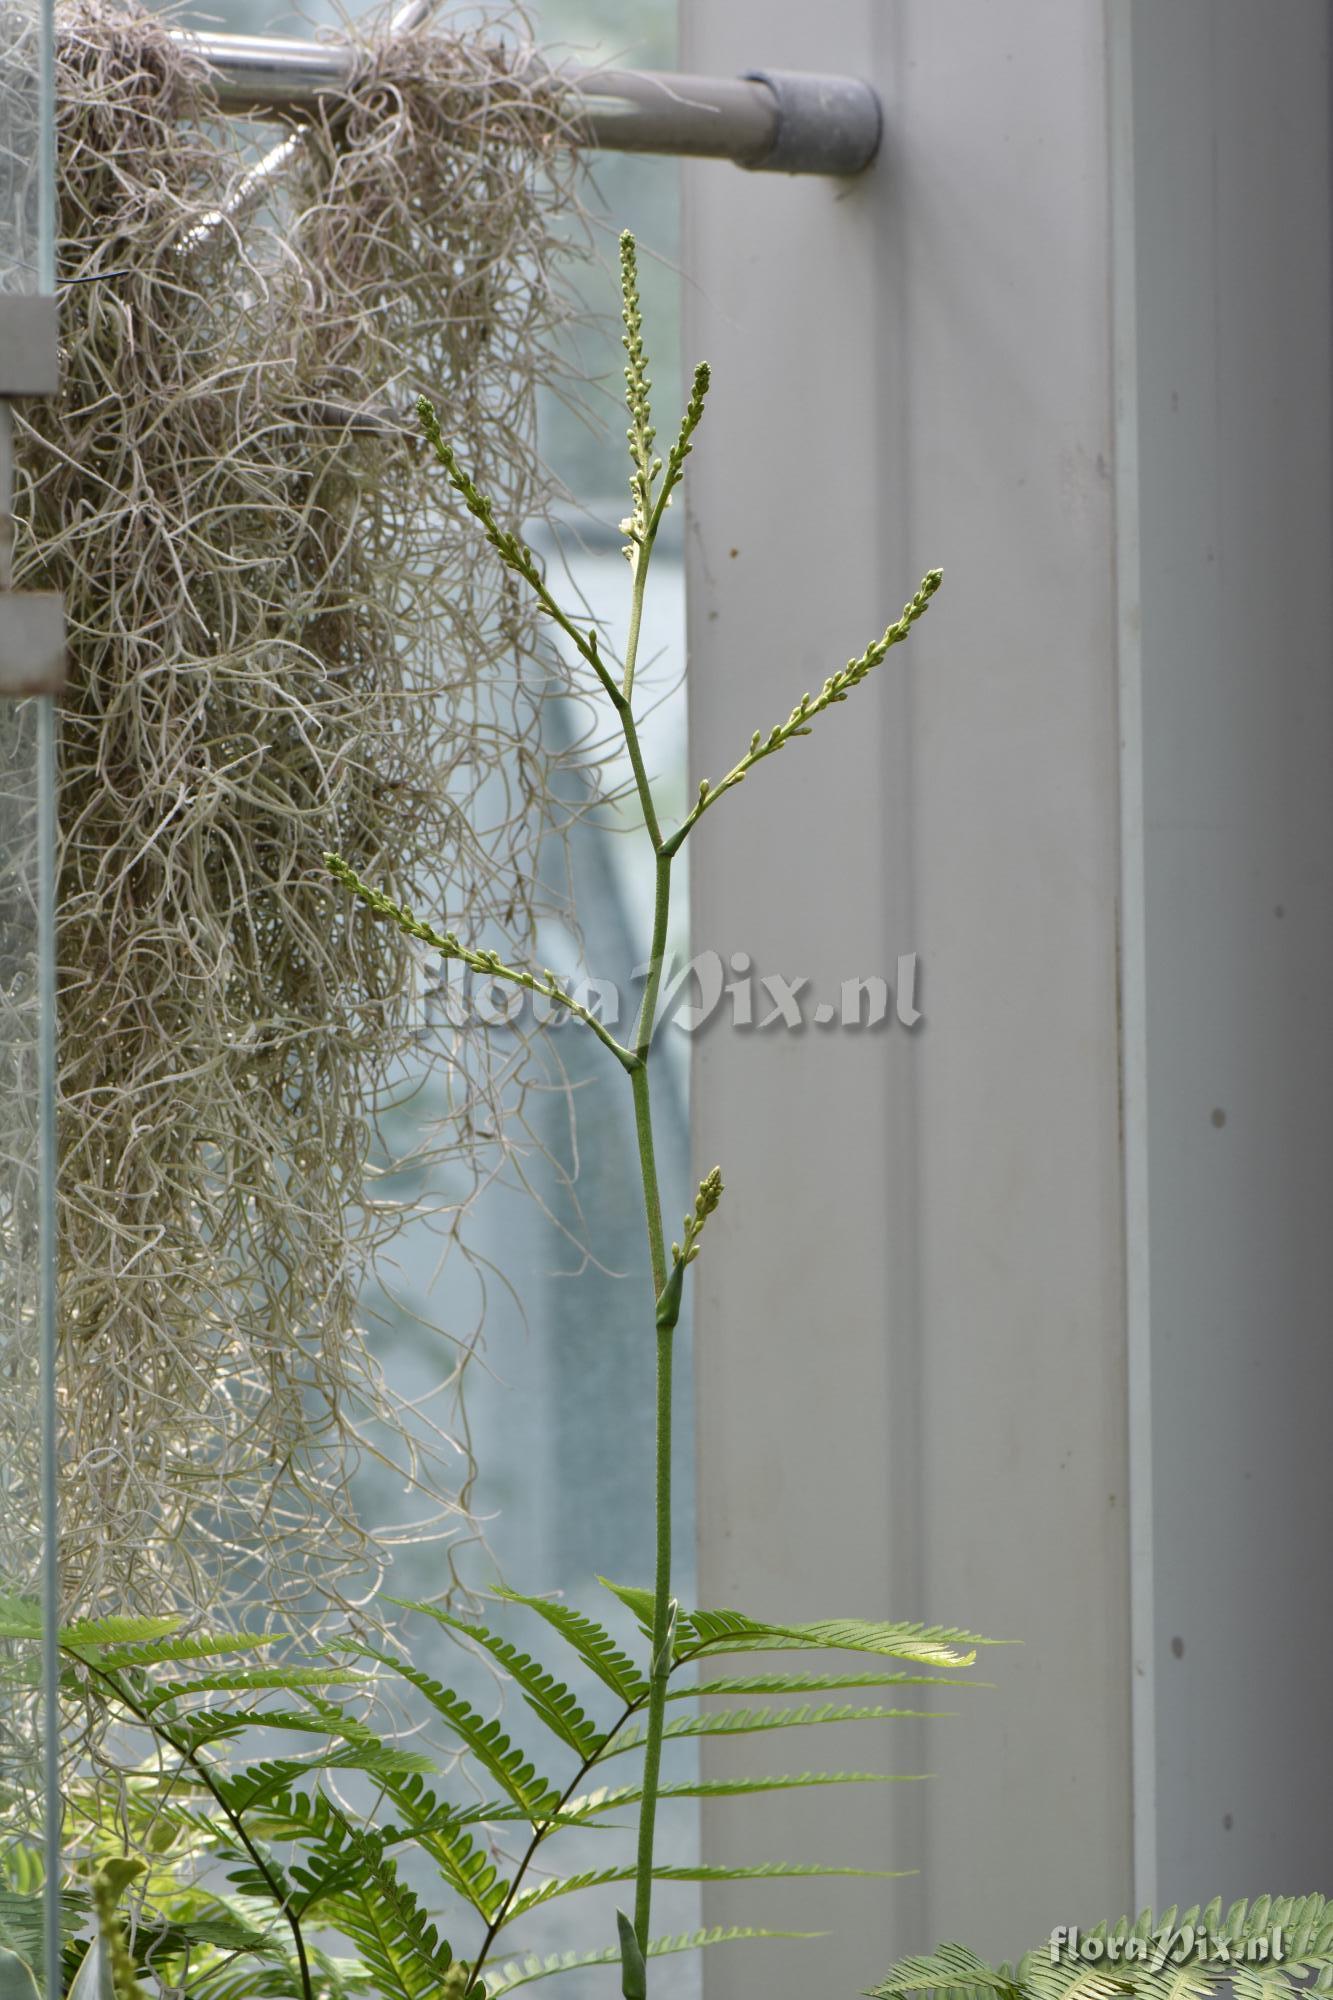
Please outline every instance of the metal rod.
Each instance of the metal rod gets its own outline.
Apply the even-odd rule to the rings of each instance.
[[[753,170],[850,175],[869,165],[878,150],[882,123],[879,99],[871,86],[856,79],[762,70],[736,78],[564,67],[551,70],[552,87],[575,91],[582,102],[578,117],[591,146],[600,149],[726,159]],[[349,44],[314,44],[292,38],[247,36],[175,30],[176,37],[209,64],[221,108],[236,115],[301,121],[321,93],[345,91],[354,75],[358,54]]]

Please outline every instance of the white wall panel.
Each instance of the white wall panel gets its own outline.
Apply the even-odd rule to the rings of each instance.
[[[697,1052],[695,1116],[699,1162],[721,1158],[731,1188],[725,1225],[699,1268],[701,1586],[707,1599],[808,1614],[854,1609],[970,1622],[1025,1645],[990,1658],[998,1692],[976,1694],[907,1756],[893,1729],[821,1755],[940,1773],[930,1786],[764,1811],[764,1849],[924,1870],[889,1893],[852,1885],[820,1901],[842,1936],[777,1974],[771,1954],[717,1954],[705,1977],[714,2000],[781,1990],[855,1993],[897,1952],[955,1934],[1007,1953],[1070,1913],[1127,1900],[1130,1854],[1125,1385],[1116,1019],[1117,817],[1104,45],[1100,11],[1070,5],[844,4],[685,8],[685,66],[726,73],[754,64],[868,74],[884,94],[889,137],[880,167],[854,187],[686,169],[687,350],[715,363],[715,411],[692,466],[690,664],[694,764],[706,774],[882,626],[933,562],[946,584],[918,634],[849,705],[755,776],[700,829],[692,887],[696,940],[810,975],[820,990],[919,950],[925,1020],[915,1031],[705,1036]],[[745,1847],[742,1807],[706,1816],[705,1841],[719,1856]],[[708,1917],[740,1921],[755,1896],[718,1891]]]
[[[692,468],[690,674],[695,771],[715,775],[756,728],[859,648],[935,561],[947,576],[926,623],[869,687],[703,824],[692,862],[696,940],[830,989],[917,950],[925,1021],[913,1032],[710,1033],[696,1047],[696,1151],[728,1172],[729,1211],[699,1270],[700,1579],[705,1598],[800,1614],[856,1609],[968,1621],[1024,1644],[988,1662],[996,1683],[917,1753],[931,1786],[766,1810],[766,1851],[923,1869],[881,1896],[851,1886],[821,1899],[842,1934],[797,1969],[721,1953],[705,1975],[709,1998],[860,1990],[889,1956],[955,1935],[1002,1955],[1151,1895],[1164,1902],[1317,1886],[1330,1844],[1330,1734],[1320,1672],[1333,1636],[1321,1436],[1333,1384],[1333,1047],[1324,1017],[1333,974],[1329,12],[1322,0],[1216,6],[1205,0],[840,0],[814,8],[683,0],[685,66],[724,73],[756,65],[861,73],[881,89],[889,128],[881,163],[853,187],[686,168],[687,348],[716,364],[715,411]],[[752,1813],[709,1810],[704,1843],[717,1857],[754,1850]],[[892,1730],[834,1759],[906,1761]],[[716,1891],[712,1920],[754,1916],[753,1896]],[[796,1896],[774,1891],[768,1913],[795,1919]]]
[[[1333,1050],[1327,998],[1333,986],[1333,520],[1330,313],[1329,8],[1316,0],[1216,7],[1199,0],[1133,7],[1142,630],[1147,1110],[1151,1282],[1157,1870],[1162,1895],[1177,1899],[1323,1886],[1333,1839],[1332,1730],[1321,1686],[1333,1639],[1324,1425],[1333,1396]]]

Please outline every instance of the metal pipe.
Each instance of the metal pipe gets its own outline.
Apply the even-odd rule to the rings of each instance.
[[[578,117],[590,146],[601,149],[727,159],[750,169],[849,176],[869,165],[879,148],[882,121],[879,99],[871,86],[855,79],[763,70],[738,78],[714,78],[658,72],[564,68],[551,70],[552,87],[572,89],[582,101]],[[209,63],[221,108],[242,116],[302,120],[321,93],[345,91],[354,74],[358,53],[347,44],[316,44],[291,38],[234,35],[176,30],[177,38]]]

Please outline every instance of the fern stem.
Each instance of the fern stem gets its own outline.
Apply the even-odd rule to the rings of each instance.
[[[559,1797],[550,1817],[535,1826],[527,1847],[519,1861],[504,1897],[489,1924],[469,1973],[469,1984],[476,1984],[498,1934],[508,1919],[510,1911],[540,1844],[559,1823],[559,1814],[600,1759],[606,1747],[639,1709],[641,1701],[627,1702],[621,1715],[591,1753],[585,1757]]]
[[[291,1931],[297,1957],[303,2000],[314,2000],[314,1987],[299,1917],[291,1907],[288,1896],[259,1849],[252,1840],[239,1813],[234,1810],[213,1778],[207,1765],[188,1744],[180,1741],[168,1725],[145,1709],[135,1700],[119,1677],[77,1651],[71,1649],[71,1658],[106,1682],[120,1702],[147,1728],[170,1747],[195,1772],[222,1812],[268,1887],[277,1908]]]

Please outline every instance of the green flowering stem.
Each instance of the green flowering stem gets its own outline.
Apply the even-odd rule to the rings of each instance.
[[[675,486],[680,482],[694,431],[700,422],[709,381],[709,366],[704,362],[695,370],[692,391],[676,442],[669,455],[662,487],[654,500],[653,485],[663,469],[662,459],[652,456],[656,433],[651,421],[649,363],[642,342],[636,247],[632,233],[623,231],[620,239],[623,339],[628,361],[624,371],[630,424],[627,433],[631,464],[631,514],[619,526],[629,538],[624,551],[631,565],[632,593],[622,692],[627,704],[632,695],[647,573],[655,537]]]
[[[504,564],[520,576],[597,676],[620,722],[655,863],[654,913],[648,971],[631,1046],[625,1047],[546,970],[531,972],[506,966],[494,952],[471,949],[363,882],[337,854],[325,854],[328,869],[374,913],[479,974],[508,981],[567,1009],[607,1046],[630,1078],[653,1289],[656,1353],[655,1516],[656,1553],[633,1922],[617,1912],[624,2000],[647,2000],[647,1969],[655,1832],[668,1678],[673,1661],[678,1607],[670,1588],[672,1549],[672,1374],[674,1339],[682,1307],[686,1269],[698,1254],[703,1229],[723,1194],[720,1171],[715,1168],[699,1186],[693,1213],[684,1218],[682,1241],[666,1247],[655,1153],[649,1067],[666,951],[673,861],[698,818],[757,764],[805,733],[814,717],[847,697],[923,615],[942,577],[932,569],[901,615],[862,655],[825,681],[818,696],[804,695],[785,722],[753,737],[747,752],[715,786],[705,780],[692,809],[670,838],[663,837],[633,713],[632,700],[648,569],[663,514],[681,480],[710,384],[707,364],[696,368],[687,408],[665,465],[655,454],[647,355],[643,346],[634,238],[626,231],[620,243],[631,512],[620,524],[633,583],[623,673],[619,681],[601,659],[597,632],[580,627],[553,599],[533,553],[518,536],[497,526],[492,501],[480,491],[442,434],[435,407],[424,397],[417,402],[424,433],[449,479]],[[544,1828],[540,1827],[470,1970],[476,1980]],[[586,1763],[559,1803],[563,1805],[587,1769]]]
[[[384,893],[365,883],[342,857],[327,850],[322,857],[329,871],[376,914],[394,923],[400,930],[435,949],[445,959],[457,961],[482,976],[504,980],[560,1006],[592,1030],[631,1074],[640,1067],[639,1057],[616,1041],[598,1018],[562,988],[549,968],[535,974],[503,963],[494,951],[474,949],[463,945],[453,932],[440,932]]]
[[[675,1317],[665,1321],[655,1309],[656,1372],[655,1395],[655,1567],[652,1655],[636,1863],[634,1930],[641,1954],[646,1958],[649,1939],[655,1824],[669,1663],[670,1577],[672,1550],[672,1384]],[[640,1064],[631,1081],[655,1303],[662,1298],[669,1278],[656,1165],[650,1092],[649,1062],[669,919],[671,862],[658,852],[653,934],[648,973],[635,1032],[635,1054]]]
[[[697,821],[724,793],[743,781],[753,767],[782,748],[794,738],[808,734],[811,719],[845,698],[882,661],[892,647],[902,642],[927,608],[943,577],[939,568],[928,571],[919,588],[896,621],[857,658],[849,661],[844,669],[826,679],[818,696],[804,694],[785,722],[774,726],[765,738],[761,731],[754,734],[747,752],[717,784],[702,781],[694,807],[673,835],[663,845],[662,852],[673,857]]]
[[[531,549],[515,534],[500,529],[495,522],[493,504],[461,466],[451,445],[444,439],[434,404],[424,395],[417,398],[417,410],[425,435],[451,482],[483,529],[485,535],[507,566],[526,581],[550,617],[564,631],[593,670],[619,712],[623,710],[627,698],[600,658],[598,635],[594,629],[584,630],[569,618],[551,594]]]

